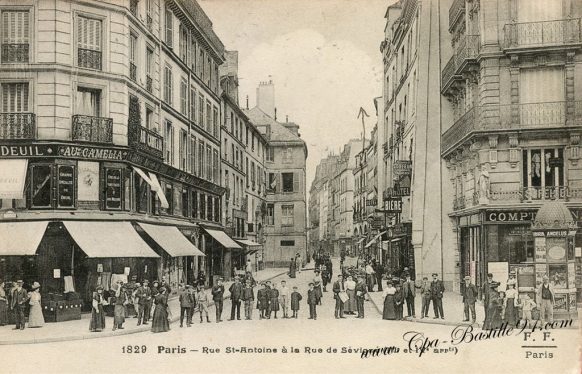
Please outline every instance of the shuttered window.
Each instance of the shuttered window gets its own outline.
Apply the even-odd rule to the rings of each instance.
[[[189,117],[191,121],[195,122],[196,120],[196,106],[197,94],[196,90],[194,86],[190,86],[190,99],[189,103],[190,107]]]
[[[185,78],[182,78],[180,88],[180,112],[186,116],[188,115],[188,111],[187,113],[188,108],[187,104],[188,94],[188,87],[187,82]]]
[[[292,205],[282,205],[282,210],[281,225],[284,226],[293,226],[294,224],[294,206]]]
[[[23,83],[3,83],[1,86],[2,105],[1,112],[5,113],[28,112],[29,110],[29,85],[28,81]]]
[[[172,12],[168,9],[166,9],[165,18],[165,34],[166,44],[170,47],[174,46],[173,45],[173,16]]]
[[[192,136],[191,138],[190,145],[190,170],[193,175],[196,175],[196,138]]]
[[[29,44],[30,28],[29,11],[2,11],[2,44]]]
[[[165,66],[164,75],[164,101],[171,105],[172,103],[172,79],[173,79],[172,75],[172,71],[170,67],[169,66]]]
[[[102,51],[102,27],[101,20],[92,19],[81,16],[79,16],[77,26],[77,44],[78,48],[96,51]]]
[[[564,125],[566,117],[565,88],[564,72],[562,68],[539,68],[534,69],[521,69],[520,74],[520,123],[525,126]]]

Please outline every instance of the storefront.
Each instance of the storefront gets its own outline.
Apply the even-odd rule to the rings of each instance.
[[[263,246],[260,244],[248,239],[241,239],[236,241],[244,248],[244,256],[242,260],[243,265],[242,270],[245,270],[246,263],[250,258],[252,266],[254,272],[258,269],[258,255],[261,250]]]
[[[411,223],[400,223],[387,228],[386,240],[382,242],[382,262],[386,269],[392,274],[400,274],[405,267],[409,268],[410,274],[414,274],[414,251],[411,242]]]
[[[244,249],[238,244],[223,231],[218,228],[212,227],[203,227],[205,235],[203,235],[206,246],[207,260],[206,258],[207,274],[208,278],[212,285],[216,283],[216,279],[220,277],[226,280],[231,280],[233,273],[233,253],[236,256]]]

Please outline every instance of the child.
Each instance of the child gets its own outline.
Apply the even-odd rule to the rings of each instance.
[[[199,310],[200,318],[200,322],[203,323],[203,316],[205,313],[206,320],[209,324],[210,322],[208,314],[208,297],[201,283],[200,285],[200,282],[197,286],[197,290],[195,298]]]
[[[300,308],[300,302],[302,299],[302,295],[296,290],[298,290],[297,286],[293,286],[293,291],[290,298],[291,302],[291,309],[293,313],[292,319],[293,318],[297,318],[298,311]]]
[[[316,291],[314,288],[314,283],[309,283],[309,287],[307,299],[308,306],[309,304],[310,315],[309,319],[313,319],[316,320],[317,318],[316,310],[316,306],[318,302],[319,301],[317,296]]]
[[[536,303],[531,299],[529,295],[525,294],[522,299],[521,301],[522,311],[522,317],[525,322],[528,326],[531,325],[532,319],[532,310],[536,307]]]

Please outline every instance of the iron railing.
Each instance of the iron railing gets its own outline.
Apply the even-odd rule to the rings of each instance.
[[[459,20],[461,16],[465,13],[465,0],[454,0],[450,8],[449,9],[449,30],[452,30],[455,25]]]
[[[467,66],[472,63],[475,63],[480,51],[480,35],[462,35],[457,42],[453,55],[442,70],[441,75],[441,91],[443,92],[447,90],[453,80],[458,79],[462,79],[462,74]]]
[[[582,121],[582,101],[559,101],[555,102],[527,103],[502,105],[486,105],[472,108],[457,120],[441,137],[441,148],[444,154],[457,144],[477,132],[484,132],[510,130],[524,130],[563,127]]]
[[[133,15],[137,17],[137,12],[138,0],[130,0],[130,11]]]
[[[534,22],[516,23],[506,24],[504,27],[504,49],[514,48],[537,47],[550,46],[561,46],[571,44],[578,44],[582,42],[581,33],[581,22],[580,18],[575,18],[571,19]]]
[[[102,70],[102,55],[101,51],[79,48],[78,49],[78,66],[98,70]]]
[[[489,200],[497,202],[518,202],[538,200],[564,200],[569,201],[582,199],[582,188],[574,188],[567,186],[547,186],[543,187],[539,186],[528,186],[530,187],[499,188],[490,192]]]
[[[163,158],[164,144],[163,137],[159,134],[142,126],[134,126],[137,128],[130,129],[129,144],[134,148],[141,150],[154,156],[158,158]]]
[[[153,82],[152,78],[148,75],[147,77],[146,75],[146,90],[151,93],[153,92]]]
[[[0,113],[0,139],[6,140],[9,139],[35,139],[36,135],[35,120],[35,113]]]
[[[72,140],[75,141],[87,142],[104,143],[113,144],[112,133],[112,118],[107,118],[82,115],[72,115]]]
[[[137,66],[132,62],[130,62],[130,79],[135,82],[137,81]]]
[[[29,63],[29,43],[2,43],[1,52],[2,57],[1,60],[2,63]]]

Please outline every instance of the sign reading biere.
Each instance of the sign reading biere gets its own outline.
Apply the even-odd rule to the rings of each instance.
[[[384,200],[384,209],[386,213],[401,213],[402,211],[402,207],[403,203],[401,198],[393,197]]]

